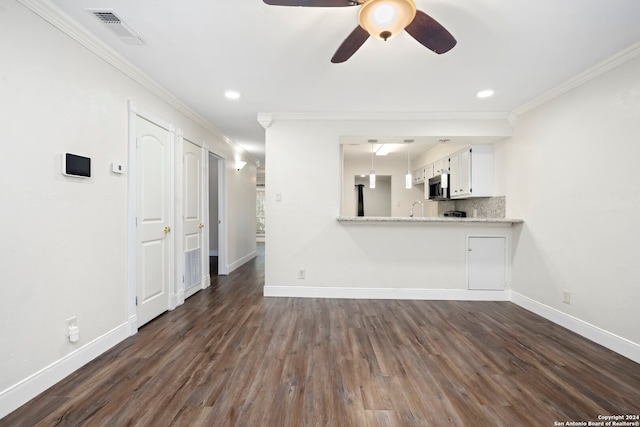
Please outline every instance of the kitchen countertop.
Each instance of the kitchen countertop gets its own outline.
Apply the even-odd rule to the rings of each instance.
[[[475,218],[467,217],[463,218],[457,217],[368,217],[340,216],[336,219],[342,223],[462,223],[485,224],[517,224],[525,222],[521,219],[507,218]]]

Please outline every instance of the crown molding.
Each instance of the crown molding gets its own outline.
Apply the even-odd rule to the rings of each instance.
[[[514,109],[513,113],[517,116],[519,116],[571,90],[588,82],[612,69],[637,57],[640,56],[640,42],[623,50],[559,85],[546,92],[534,99]]]
[[[170,92],[156,82],[143,72],[121,56],[114,50],[90,32],[48,0],[17,0],[18,2],[93,53],[171,106],[233,148],[241,151],[254,162],[258,162],[258,160],[235,142],[227,137],[217,128],[186,105]]]
[[[265,128],[271,125],[274,120],[285,120],[296,121],[300,120],[317,121],[415,121],[436,121],[459,120],[499,120],[511,122],[513,115],[511,112],[315,112],[299,113],[277,112],[270,113],[264,112],[260,112],[257,117],[259,122]]]

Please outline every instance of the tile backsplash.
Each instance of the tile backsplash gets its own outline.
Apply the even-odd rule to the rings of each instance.
[[[505,196],[499,196],[497,197],[475,198],[460,200],[453,200],[441,202],[438,202],[438,216],[440,217],[444,216],[444,212],[452,210],[467,212],[467,217],[474,217],[474,209],[477,210],[477,218],[505,218],[506,201]]]

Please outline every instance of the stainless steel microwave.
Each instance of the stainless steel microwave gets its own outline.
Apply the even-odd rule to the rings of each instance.
[[[440,174],[442,175],[437,175],[429,179],[428,183],[429,189],[429,194],[428,199],[433,201],[444,200],[449,200],[450,196],[449,183],[449,174]]]

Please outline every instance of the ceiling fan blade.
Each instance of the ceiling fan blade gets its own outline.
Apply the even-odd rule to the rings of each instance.
[[[346,39],[341,44],[330,61],[333,63],[339,63],[344,62],[350,58],[362,45],[369,37],[369,33],[364,29],[358,25]]]
[[[266,4],[270,5],[279,6],[290,6],[313,7],[342,7],[353,6],[358,5],[358,2],[354,0],[353,1],[349,0],[263,0]]]
[[[442,54],[447,52],[453,48],[457,42],[455,38],[440,24],[434,19],[422,11],[418,10],[414,19],[405,29],[410,35],[424,46],[438,54]]]

